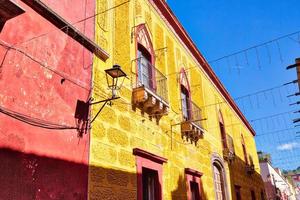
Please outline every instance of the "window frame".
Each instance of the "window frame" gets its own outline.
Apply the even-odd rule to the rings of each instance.
[[[138,81],[139,81],[143,82],[143,73],[139,70],[141,69],[144,62],[142,59],[146,60],[147,63],[145,64],[148,66],[146,66],[148,74],[147,79],[148,83],[149,84],[145,86],[147,87],[153,91],[156,91],[156,88],[154,88],[154,82],[155,76],[153,72],[153,67],[151,63],[151,55],[148,51],[143,45],[139,44],[138,43],[137,56],[138,54],[138,58],[137,65],[138,63],[137,70],[138,68],[137,75]],[[142,84],[146,85],[144,83]],[[149,64],[150,62],[150,66]]]
[[[189,92],[184,85],[181,84],[180,86],[180,90],[181,102],[182,114],[184,121],[190,121],[192,117],[190,116],[192,116],[191,111],[191,105],[190,94]],[[185,99],[185,104],[186,105],[182,105],[184,104],[183,99],[183,94],[186,98]],[[184,115],[184,112],[186,112],[186,114],[187,116]],[[184,106],[186,107],[186,109],[185,111]]]
[[[220,173],[222,176],[223,183],[224,195],[224,199],[222,200],[226,200],[229,199],[228,186],[227,181],[226,174],[224,166],[224,162],[220,156],[216,153],[213,153],[212,158],[211,164],[213,176],[214,186],[215,195],[215,199],[217,199],[216,186],[217,188],[215,180],[217,180],[216,179],[214,171],[214,166],[215,166],[220,169]]]
[[[192,120],[192,104],[191,91],[189,81],[186,72],[184,68],[181,68],[180,73],[180,99],[181,105],[182,117],[184,121],[188,121]],[[183,91],[182,88],[184,88],[184,90],[186,93],[187,99],[188,101],[186,105],[187,107],[187,112],[188,118],[186,119],[184,118],[183,111],[183,102],[182,95]]]
[[[223,115],[220,109],[219,112],[219,125],[221,137],[222,143],[223,150],[224,149],[228,148],[227,139],[226,133],[224,120]]]
[[[264,189],[261,189],[260,195],[261,199],[261,200],[265,200],[266,198],[265,197],[265,193]]]
[[[236,200],[242,200],[241,190],[241,186],[237,185],[234,185],[234,188]],[[238,199],[238,195],[239,193],[239,197]]]
[[[149,190],[152,190],[151,195],[153,197],[149,199],[158,199],[159,197],[158,198],[159,193],[157,185],[159,184],[158,181],[158,174],[156,170],[148,169],[150,168],[144,168],[143,166],[142,170],[142,174],[143,188],[143,200],[145,195],[147,196],[148,195],[144,193],[145,189],[149,195]],[[149,179],[151,183],[149,185]],[[147,179],[147,180],[145,179],[146,177]],[[145,184],[146,183],[148,184]]]
[[[158,196],[157,200],[163,200],[163,179],[162,181],[163,167],[162,169],[163,163],[167,163],[167,159],[148,152],[138,148],[134,148],[136,149],[133,149],[133,153],[136,157],[137,180],[137,200],[143,200],[143,168],[145,168],[151,170],[156,171],[158,176],[157,192],[157,196]]]
[[[203,199],[202,198],[202,190],[201,192],[202,185],[201,178],[203,174],[204,173],[199,172],[199,171],[188,168],[185,168],[186,183],[187,191],[187,200],[192,200],[192,193],[191,182],[196,183],[198,186],[198,192],[199,200]]]
[[[140,63],[139,58],[139,47],[143,49],[141,51],[145,52],[150,55],[150,59],[149,62],[151,66],[151,69],[149,70],[151,73],[151,80],[149,80],[149,84],[151,82],[150,87],[151,90],[156,91],[156,80],[155,67],[154,69],[155,63],[155,54],[152,41],[148,30],[145,23],[144,25],[144,23],[137,26],[136,25],[135,38],[136,58],[136,80],[137,84],[139,80],[138,73],[139,75],[138,69],[139,71],[139,65]]]
[[[241,143],[243,151],[245,163],[247,165],[249,165],[248,156],[246,146],[244,139],[244,137],[242,133],[241,136]]]
[[[256,200],[256,197],[255,190],[251,189],[250,191],[251,195],[251,200]]]

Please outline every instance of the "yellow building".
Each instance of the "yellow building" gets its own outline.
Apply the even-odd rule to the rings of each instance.
[[[93,77],[93,96],[97,99],[111,97],[111,92],[107,88],[104,70],[116,64],[120,65],[128,76],[119,92],[120,99],[113,101],[111,106],[106,106],[92,125],[90,151],[89,189],[89,199],[121,199],[126,200],[135,199],[139,200],[198,199],[240,199],[264,199],[263,184],[260,175],[259,165],[254,137],[255,133],[228,93],[168,6],[164,0],[97,0],[96,41],[109,55],[108,61],[104,62],[95,57]],[[92,115],[96,114],[101,106],[96,104],[92,110]]]

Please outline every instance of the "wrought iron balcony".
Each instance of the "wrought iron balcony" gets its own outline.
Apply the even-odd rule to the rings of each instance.
[[[224,160],[228,161],[229,163],[233,162],[235,158],[235,154],[234,145],[233,138],[228,134],[226,134],[226,144],[227,144],[225,148],[223,150],[223,154]]]
[[[134,109],[137,108],[141,109],[143,113],[144,112],[150,115],[150,117],[155,117],[158,123],[160,118],[168,113],[169,109],[168,97],[167,86],[167,78],[146,59],[144,58],[137,58],[137,72],[136,81],[133,85],[133,97],[132,102],[133,100]]]
[[[182,121],[181,126],[182,138],[186,137],[186,140],[196,144],[199,140],[199,139],[203,138],[204,130],[202,127],[202,123],[201,123],[203,119],[201,115],[201,109],[193,102],[191,102],[191,108],[189,112],[188,113],[190,119],[188,119],[184,118],[183,123]]]
[[[249,176],[250,175],[254,174],[255,170],[255,166],[253,162],[252,156],[249,156],[249,164],[246,164],[246,172]]]

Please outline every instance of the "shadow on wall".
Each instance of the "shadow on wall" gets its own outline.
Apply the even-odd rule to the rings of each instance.
[[[134,173],[126,172],[121,170],[105,168],[101,167],[91,166],[89,172],[90,176],[89,181],[89,199],[92,200],[137,200],[137,175]]]
[[[83,200],[87,199],[87,179],[88,169],[86,165],[66,161],[57,159],[39,156],[31,154],[26,154],[9,149],[1,148],[0,151],[0,161],[1,159],[0,170],[1,174],[0,179],[0,199],[11,200],[79,200]]]
[[[0,199],[11,200],[86,200],[88,195],[88,166],[59,159],[40,156],[32,154],[27,154],[17,151],[5,148],[0,148],[0,158],[1,162],[0,167],[1,174],[0,179]],[[137,177],[136,173],[131,173],[120,170],[91,166],[89,170],[90,176],[89,181],[89,199],[94,200],[137,200]],[[172,200],[182,200],[187,199],[186,184],[186,179],[180,176],[177,183],[177,189],[172,192]],[[202,200],[206,200],[208,198],[201,187]]]
[[[86,200],[88,195],[88,166],[64,160],[40,156],[32,154],[27,154],[17,151],[5,148],[0,148],[0,161],[1,159],[0,170],[1,174],[0,179],[0,199],[13,200]],[[137,174],[115,169],[104,168],[102,167],[90,166],[89,173],[90,173],[89,184],[89,199],[94,200],[133,200],[137,199]],[[251,197],[251,190],[255,190],[256,199],[260,199],[261,191],[264,191],[264,184],[260,174],[254,171],[251,175],[247,174],[245,162],[236,156],[235,161],[229,166],[231,183],[231,194],[234,200],[236,199],[234,185],[241,186],[241,193],[242,197]],[[176,189],[171,192],[171,200],[182,200],[187,199],[187,185],[185,176],[179,176],[177,183]],[[209,199],[201,184],[200,193],[201,191],[201,200],[205,200]]]
[[[137,176],[133,173],[124,172],[119,170],[91,166],[89,170],[87,165],[54,158],[45,157],[32,154],[28,154],[6,148],[0,148],[0,173],[0,199],[7,200],[84,200],[88,199],[88,172],[91,176],[90,181],[90,192],[89,199],[94,200],[135,200],[137,196],[136,185]]]
[[[179,176],[178,183],[177,181],[177,186],[176,190],[172,191],[172,200],[183,200],[187,199],[187,180],[183,176]],[[203,185],[201,184],[199,189],[201,194],[201,200],[208,200],[207,195],[203,188]]]
[[[246,163],[240,158],[237,156],[235,156],[235,160],[229,165],[229,172],[231,183],[231,195],[233,200],[237,199],[235,191],[235,186],[239,186],[240,187],[241,197],[246,197],[250,199],[251,197],[251,190],[255,192],[255,195],[256,199],[262,199],[261,192],[263,192],[264,198],[264,199],[268,199],[266,197],[264,185],[261,175],[254,170],[248,170],[251,169],[246,167]],[[259,168],[259,166],[254,166],[255,168]]]

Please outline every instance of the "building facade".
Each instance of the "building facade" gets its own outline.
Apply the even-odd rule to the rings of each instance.
[[[224,87],[164,0],[64,0],[60,1],[46,0],[0,0],[0,60],[0,152],[2,176],[0,176],[0,197],[4,199],[56,199],[97,199],[101,200],[116,199],[136,200],[186,199],[190,200],[209,199],[265,199],[263,182],[261,178],[254,137],[254,131]],[[118,93],[118,97],[104,104],[94,102],[112,98],[112,91],[108,89],[105,70],[111,67],[117,63],[128,76]]]
[[[300,199],[300,174],[298,173],[290,173],[286,175],[292,180],[292,184],[295,188],[296,198],[297,200]]]
[[[132,1],[116,0],[97,0],[97,13],[102,13],[96,17],[96,41],[110,56],[105,63],[95,57],[93,75],[93,97],[98,99],[111,97],[111,91],[107,90],[104,70],[116,64],[120,65],[128,76],[119,92],[120,99],[114,100],[111,106],[106,106],[92,124],[91,135],[89,179],[89,199],[220,199],[265,199],[263,182],[260,175],[260,170],[254,137],[255,133],[241,112],[164,0],[136,0]],[[92,106],[92,116],[96,115],[101,106]]]
[[[90,96],[92,68],[88,66],[93,62],[93,54],[73,38],[67,35],[72,33],[73,29],[69,28],[64,29],[60,28],[74,22],[95,14],[95,0],[72,0],[54,1],[50,0],[36,1],[26,0],[22,1],[6,0],[0,2],[0,57],[1,61],[0,74],[0,156],[1,162],[0,167],[1,171],[0,182],[0,199],[13,200],[21,199],[26,200],[39,199],[43,200],[52,199],[87,199],[88,175],[89,133],[77,138],[77,134],[74,116],[77,100],[87,100]],[[77,30],[90,38],[94,38],[94,20],[76,24]]]
[[[267,197],[268,200],[296,200],[296,193],[294,188],[292,184],[288,181],[286,177],[283,176],[280,169],[276,168],[273,168],[269,161],[261,161],[260,163],[261,173],[265,186],[266,193]]]

